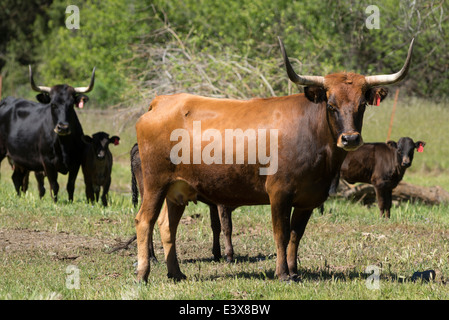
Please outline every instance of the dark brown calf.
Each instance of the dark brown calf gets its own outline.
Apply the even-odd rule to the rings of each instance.
[[[232,222],[231,215],[234,208],[209,203],[199,198],[199,200],[209,205],[210,211],[211,226],[213,233],[213,244],[212,251],[215,261],[221,260],[221,252],[219,240],[221,229],[225,236],[225,253],[227,262],[232,262],[234,253],[232,243]],[[142,197],[144,193],[143,182],[140,154],[139,153],[138,145],[136,142],[130,152],[132,180],[132,199],[134,206],[137,206],[139,192]],[[167,215],[168,213],[165,205],[158,220],[159,228],[161,232],[161,237],[164,238],[164,228],[169,227]],[[154,247],[152,238],[149,243],[149,260],[158,261],[154,253]]]
[[[390,210],[392,202],[392,191],[399,183],[402,179],[407,168],[411,166],[413,160],[415,148],[421,153],[426,142],[420,141],[414,142],[410,137],[402,137],[398,142],[390,141],[386,143],[366,143],[356,151],[348,153],[341,167],[340,177],[350,183],[362,182],[372,184],[375,189],[381,216],[390,217]],[[338,182],[338,175],[333,184],[334,190]]]
[[[102,132],[96,132],[92,137],[86,135],[82,138],[86,145],[82,163],[82,167],[86,189],[86,196],[88,201],[94,203],[94,193],[95,195],[95,201],[99,200],[100,187],[103,187],[103,193],[101,197],[103,206],[107,206],[107,196],[111,181],[111,173],[113,162],[112,155],[108,147],[110,142],[118,146],[120,138],[116,136],[109,138],[109,134]]]

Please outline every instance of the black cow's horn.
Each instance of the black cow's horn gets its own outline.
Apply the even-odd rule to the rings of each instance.
[[[414,42],[414,38],[413,38],[410,44],[407,57],[405,62],[402,68],[399,72],[392,74],[384,75],[366,76],[365,79],[367,84],[372,87],[375,86],[391,84],[401,81],[407,74],[410,65],[413,48]]]
[[[36,86],[34,81],[33,76],[31,65],[29,65],[29,71],[30,83],[33,90],[39,92],[43,92],[50,93],[51,88],[50,87],[42,86]]]
[[[309,86],[323,86],[324,84],[324,77],[322,76],[305,76],[296,74],[292,67],[287,55],[285,49],[284,45],[280,37],[278,37],[279,42],[284,61],[285,67],[286,67],[288,76],[291,81],[298,85]]]
[[[96,67],[94,67],[93,70],[90,83],[88,87],[78,87],[74,88],[75,92],[80,93],[86,93],[92,90],[94,86],[95,78],[95,71]]]

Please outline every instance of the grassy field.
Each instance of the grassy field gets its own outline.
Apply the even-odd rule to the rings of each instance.
[[[156,254],[160,262],[152,265],[149,283],[145,285],[135,283],[136,246],[110,254],[107,250],[134,234],[134,219],[136,212],[131,203],[130,185],[129,150],[135,141],[134,122],[145,107],[137,107],[113,112],[106,112],[82,110],[78,113],[86,133],[90,134],[102,130],[121,137],[121,145],[111,148],[115,160],[109,207],[87,204],[85,200],[83,178],[80,172],[76,186],[74,203],[68,203],[65,188],[66,176],[60,176],[60,201],[54,205],[48,194],[39,201],[34,178],[30,178],[30,191],[19,199],[15,194],[7,161],[1,164],[0,196],[0,299],[293,299],[449,299],[449,205],[431,206],[403,203],[392,209],[392,218],[388,221],[379,218],[377,206],[368,207],[333,198],[327,202],[324,216],[316,211],[310,221],[299,249],[299,268],[302,280],[298,283],[280,282],[275,277],[275,248],[272,233],[269,206],[240,207],[233,213],[235,262],[212,261],[212,234],[207,206],[190,204],[181,222],[178,234],[178,253],[182,270],[187,276],[188,280],[175,283],[168,278],[158,231],[155,235]],[[447,127],[449,116],[449,107],[415,100],[398,104],[391,138],[396,140],[403,135],[427,142],[424,154],[416,154],[412,168],[407,172],[404,181],[425,186],[439,185],[449,191],[449,153]],[[365,112],[364,141],[385,141],[392,108],[392,98],[381,107],[371,107]],[[413,272],[435,270],[437,278],[429,282],[412,280]],[[378,289],[373,288],[365,269],[375,267],[380,277]]]

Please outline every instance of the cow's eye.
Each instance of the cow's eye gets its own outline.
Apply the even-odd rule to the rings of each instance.
[[[327,106],[328,110],[332,111],[333,112],[337,111],[337,109],[335,107],[328,103]]]

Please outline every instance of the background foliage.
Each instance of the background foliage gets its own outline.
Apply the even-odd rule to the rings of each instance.
[[[93,66],[97,67],[96,88],[91,95],[92,106],[101,107],[150,99],[156,94],[186,91],[217,96],[242,97],[281,95],[292,91],[286,80],[276,37],[281,36],[298,73],[323,74],[344,70],[366,74],[395,72],[401,67],[411,38],[417,37],[410,76],[401,85],[408,94],[439,101],[447,98],[449,90],[449,2],[443,0],[417,1],[394,0],[378,1],[275,1],[255,0],[251,1],[177,0],[127,1],[5,0],[0,3],[0,71],[3,78],[3,96],[10,95],[32,97],[27,80],[27,64],[34,66],[37,82],[49,85],[65,82],[75,85],[85,85]],[[77,5],[80,9],[80,30],[70,30],[65,27],[65,20],[70,16],[64,12],[67,5]],[[365,25],[367,5],[378,5],[380,12],[380,29],[368,29]]]

